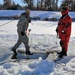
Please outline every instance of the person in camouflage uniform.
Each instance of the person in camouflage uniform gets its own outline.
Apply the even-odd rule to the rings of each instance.
[[[26,50],[26,54],[28,55],[32,55],[34,53],[31,53],[29,49],[30,49],[29,45],[28,44],[29,40],[27,35],[26,32],[28,28],[30,21],[31,23],[30,16],[30,10],[28,9],[27,8],[26,12],[23,12],[20,17],[19,21],[17,25],[17,29],[18,37],[18,41],[17,42],[12,49],[13,52],[17,55],[16,49],[17,49],[22,42],[24,43]]]

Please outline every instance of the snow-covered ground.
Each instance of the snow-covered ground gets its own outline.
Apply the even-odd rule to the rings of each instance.
[[[0,75],[75,75],[75,49],[74,51],[75,47],[75,32],[74,30],[75,26],[75,22],[73,22],[72,25],[72,32],[69,44],[68,55],[68,56],[64,58],[64,59],[57,63],[54,63],[51,59],[55,57],[51,57],[57,55],[55,54],[50,54],[45,61],[41,57],[37,59],[27,60],[24,59],[19,62],[10,62],[2,64],[0,64]],[[29,37],[29,42],[30,40],[29,44],[31,48],[36,48],[40,50],[46,50],[50,49],[48,50],[55,49],[61,49],[59,44],[59,40],[60,39],[56,38],[56,34],[55,29],[57,25],[57,22],[45,21],[31,21],[33,22],[29,24],[29,29],[31,29],[31,31]],[[16,27],[18,20],[15,20],[5,25],[0,27],[0,62],[4,61],[5,60],[4,55],[5,55],[6,57],[12,53],[10,49],[11,49],[16,42],[18,37],[17,34],[17,25]],[[0,25],[4,24],[10,21],[11,20],[1,20],[0,23]],[[20,47],[20,48],[24,48],[24,47],[23,43]],[[47,16],[49,14],[48,12]],[[38,12],[37,13],[38,15]]]

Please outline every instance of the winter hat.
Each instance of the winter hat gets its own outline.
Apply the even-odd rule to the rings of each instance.
[[[66,6],[62,6],[64,7],[61,7],[61,14],[63,15],[68,14],[69,10],[70,9]]]
[[[30,14],[30,10],[28,9],[26,9],[26,12],[29,16]]]

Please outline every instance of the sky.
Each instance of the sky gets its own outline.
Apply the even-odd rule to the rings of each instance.
[[[23,5],[23,4],[22,0],[11,0],[13,1],[17,4]],[[0,0],[0,3],[3,4],[3,0]]]
[[[17,4],[23,5],[23,1],[21,0],[11,0],[13,1]],[[62,0],[59,0],[58,6],[60,6]],[[0,3],[3,4],[3,0],[0,0]]]

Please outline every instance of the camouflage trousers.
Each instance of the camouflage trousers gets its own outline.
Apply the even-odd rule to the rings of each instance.
[[[20,45],[22,42],[25,46],[27,52],[28,49],[29,52],[29,48],[30,48],[28,44],[29,40],[27,35],[24,31],[24,35],[21,35],[21,31],[17,30],[18,34],[18,38],[17,42],[14,46],[13,49],[17,49]]]

